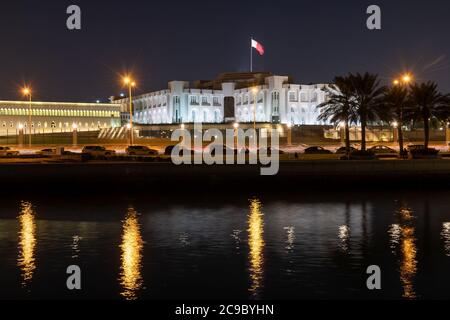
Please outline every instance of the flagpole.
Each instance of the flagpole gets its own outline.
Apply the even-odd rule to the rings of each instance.
[[[252,42],[253,40],[251,36],[250,49],[250,71],[252,74],[253,70],[253,49]]]

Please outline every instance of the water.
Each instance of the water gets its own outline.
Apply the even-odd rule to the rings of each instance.
[[[0,298],[5,299],[203,299],[329,299],[441,299],[450,297],[450,212],[448,205],[450,192],[361,192],[305,193],[278,195],[233,195],[211,196],[200,188],[197,194],[185,197],[144,194],[131,197],[121,195],[64,197],[56,196],[4,197],[0,211]],[[66,289],[66,267],[77,264],[82,269],[82,291],[73,292]],[[380,265],[382,272],[382,290],[374,292],[366,289],[366,270],[369,265]]]

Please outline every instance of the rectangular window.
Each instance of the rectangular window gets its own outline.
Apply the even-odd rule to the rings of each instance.
[[[292,102],[297,102],[298,100],[297,93],[295,92],[289,92],[289,101]]]
[[[190,99],[190,104],[193,105],[197,105],[199,104],[198,99],[198,97],[196,96],[191,96]]]
[[[307,102],[307,94],[306,93],[302,93],[301,96],[301,102]]]
[[[208,101],[208,98],[206,97],[202,97],[202,105],[210,105]]]

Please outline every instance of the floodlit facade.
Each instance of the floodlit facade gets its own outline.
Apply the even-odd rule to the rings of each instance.
[[[133,97],[133,112],[134,122],[141,124],[149,124],[206,123],[219,123],[230,122],[249,123],[254,121],[255,117],[258,123],[276,123],[298,125],[315,125],[324,123],[317,120],[319,112],[316,107],[326,99],[326,95],[323,89],[327,84],[304,85],[294,84],[288,76],[278,76],[267,73],[227,73],[220,75],[217,79],[208,81],[196,81],[193,87],[186,81],[171,81],[168,85],[168,89],[144,94]],[[122,106],[122,123],[129,121],[129,98],[112,98],[113,102]],[[256,115],[254,110],[256,105]]]
[[[45,102],[31,102],[31,126],[33,134],[45,133],[70,132],[76,127],[78,131],[95,131],[106,128],[117,127],[121,125],[120,114],[120,105],[108,103],[77,103]],[[30,103],[25,101],[0,101],[0,136],[16,134],[21,127],[27,132],[29,124]]]

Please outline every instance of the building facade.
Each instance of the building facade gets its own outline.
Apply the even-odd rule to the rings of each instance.
[[[72,103],[50,102],[32,102],[30,107],[30,103],[25,101],[0,101],[0,135],[14,135],[21,129],[28,131],[31,110],[31,126],[33,134],[46,133],[68,132],[72,131],[75,126],[78,131],[96,131],[101,129],[121,126],[120,113],[121,106],[117,104],[105,103]]]
[[[216,80],[197,81],[192,88],[187,81],[170,81],[167,90],[158,91],[133,97],[133,112],[134,122],[141,124],[150,124],[203,123],[220,123],[231,122],[248,123],[253,122],[255,118],[257,123],[274,123],[298,125],[316,125],[325,123],[318,121],[319,112],[316,107],[327,99],[323,89],[327,84],[304,85],[294,84],[288,76],[278,76],[267,73],[229,73],[220,75]],[[126,123],[129,119],[129,98],[112,98],[113,102],[122,106],[122,122]]]

